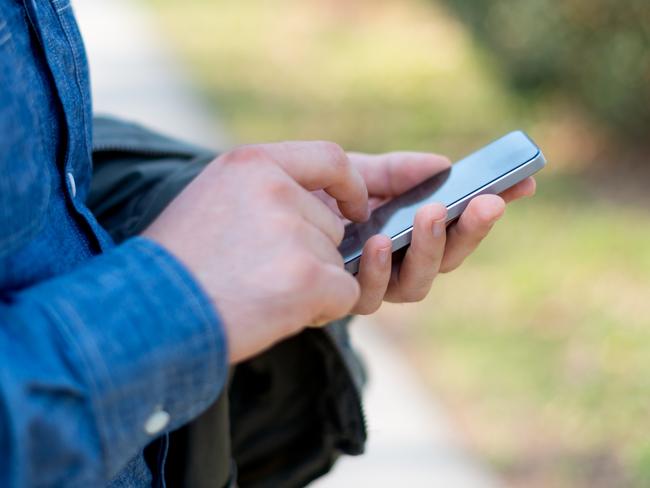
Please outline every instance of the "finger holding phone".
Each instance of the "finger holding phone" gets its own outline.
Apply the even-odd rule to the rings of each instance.
[[[360,284],[361,296],[352,312],[360,314],[369,314],[375,312],[383,301],[398,303],[418,302],[426,297],[437,275],[455,270],[472,253],[489,233],[493,226],[503,215],[506,204],[524,197],[532,196],[535,191],[535,179],[530,177],[500,195],[479,195],[472,200],[457,222],[446,228],[447,211],[444,205],[436,203],[425,206],[418,210],[414,220],[412,241],[401,262],[394,263],[391,251],[391,241],[386,235],[377,235],[369,239],[364,248],[357,277]],[[398,171],[410,172],[415,161],[419,162],[423,172],[432,168],[439,156],[433,155],[410,156],[405,154],[401,164],[393,163]],[[376,156],[377,172],[382,172],[381,166],[389,163],[381,156]],[[403,187],[394,195],[383,193],[384,197],[395,196],[410,188]],[[421,174],[422,180],[436,173]],[[431,158],[431,162],[425,162],[426,157]],[[372,191],[369,187],[369,194],[376,195]]]
[[[446,181],[451,173],[449,159],[434,154],[399,152],[373,156],[364,154],[349,153],[350,160],[363,176],[368,188],[372,208],[380,207],[373,215],[370,222],[356,226],[359,235],[350,235],[353,244],[345,242],[341,250],[347,258],[356,255],[358,263],[348,262],[345,266],[356,272],[361,290],[360,298],[353,313],[368,314],[376,311],[384,300],[394,302],[412,302],[421,300],[427,295],[434,279],[439,272],[448,272],[459,266],[477,247],[504,212],[506,203],[535,194],[535,179],[526,176],[540,169],[546,163],[540,150],[520,131],[505,136],[458,163],[454,177]],[[449,208],[453,215],[449,215],[445,205],[434,203],[421,205],[422,201],[436,201],[428,193],[437,184],[436,195],[449,204],[464,195],[480,189],[483,184],[487,185],[484,190],[508,188],[499,195],[484,194],[467,200],[460,206],[452,203]],[[407,225],[410,245],[400,261],[395,259],[394,251],[396,242],[389,237],[402,228],[394,225]],[[435,175],[440,182],[419,184]],[[331,205],[329,197],[321,192],[318,196]],[[394,211],[403,212],[402,218],[393,218]],[[395,199],[395,205],[381,205],[391,199]],[[454,224],[448,227],[450,218],[458,218]],[[389,235],[376,235],[378,230],[386,231]],[[411,201],[404,197],[415,192]]]

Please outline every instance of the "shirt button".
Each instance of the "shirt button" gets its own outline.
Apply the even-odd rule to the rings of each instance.
[[[67,172],[67,178],[71,195],[73,199],[76,195],[76,183],[73,175],[71,172]]]
[[[144,425],[144,429],[146,433],[150,435],[154,435],[160,433],[169,423],[171,418],[169,413],[164,410],[160,407],[157,407],[153,413],[149,417],[146,421]]]

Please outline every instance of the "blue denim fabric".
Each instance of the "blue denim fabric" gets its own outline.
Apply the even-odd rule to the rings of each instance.
[[[144,427],[151,413],[163,408],[171,416],[166,432],[188,422],[211,404],[223,388],[228,372],[225,334],[211,303],[186,269],[161,247],[143,238],[134,238],[116,247],[85,205],[91,174],[91,107],[87,65],[82,42],[68,0],[0,0],[0,486],[149,486],[152,478],[142,456],[142,448],[153,440]]]

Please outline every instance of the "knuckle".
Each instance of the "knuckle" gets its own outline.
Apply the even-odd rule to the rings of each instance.
[[[437,268],[444,253],[444,249],[445,249],[443,245],[431,245],[427,246],[419,245],[415,245],[415,252],[417,252],[422,256],[422,260],[426,268]]]
[[[440,273],[445,274],[455,270],[456,269],[461,265],[463,260],[459,260],[455,262],[443,262],[440,267],[439,272]]]
[[[492,215],[483,212],[479,212],[476,217],[476,221],[477,225],[476,234],[482,236],[486,235],[492,227],[494,220]]]
[[[291,182],[288,178],[278,177],[270,178],[264,182],[262,189],[262,193],[275,202],[287,202],[291,200],[294,188],[291,184]]]
[[[299,221],[286,212],[281,211],[279,212],[271,213],[267,216],[267,220],[273,227],[277,235],[281,235],[287,238],[293,238],[299,231]]]
[[[379,309],[381,305],[381,301],[376,301],[371,302],[359,303],[355,308],[355,312],[360,315],[369,315],[375,312]]]
[[[262,161],[266,159],[265,149],[260,145],[243,145],[235,148],[224,154],[222,157],[223,162],[227,164],[231,164],[233,163],[240,164],[245,162]]]
[[[438,264],[444,252],[445,246],[443,242],[438,242],[430,243],[428,234],[430,233],[427,228],[426,235],[414,235],[408,252],[412,255],[413,259],[417,262],[422,272],[425,268],[429,268]]]
[[[478,228],[468,232],[465,236],[465,242],[464,251],[468,254],[474,251],[486,237],[491,229],[491,225],[482,225]]]
[[[473,217],[472,222],[476,228],[477,232],[485,234],[489,231],[495,222],[502,214],[505,208],[505,203],[492,195],[482,195],[471,201],[468,208]]]
[[[408,290],[402,293],[403,298],[405,303],[414,303],[419,302],[425,299],[428,294],[429,287],[418,286]]]
[[[322,264],[309,254],[305,253],[305,255],[299,260],[294,269],[294,286],[299,289],[306,290],[315,286],[320,279]]]
[[[472,223],[465,222],[458,226],[456,230],[456,233],[459,239],[457,245],[460,248],[466,250],[473,250],[484,239],[491,229],[491,225],[485,225],[479,220],[474,220]]]
[[[274,285],[280,294],[285,295],[297,295],[301,297],[301,301],[304,302],[305,298],[309,296],[309,292],[315,281],[315,277],[318,275],[318,270],[312,262],[312,258],[305,253],[301,254],[297,252],[294,253],[295,258],[285,266],[282,275]]]
[[[334,167],[339,171],[345,170],[350,167],[350,162],[348,157],[346,153],[341,146],[333,142],[324,141],[320,143],[323,151],[327,154],[329,159]]]

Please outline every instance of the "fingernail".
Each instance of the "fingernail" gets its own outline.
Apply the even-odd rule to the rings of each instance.
[[[386,266],[388,262],[389,252],[390,252],[390,248],[383,248],[378,251],[378,258],[379,262],[382,266]]]
[[[442,220],[435,221],[432,228],[432,231],[434,238],[440,238],[446,230],[446,226],[445,219],[440,219]]]

